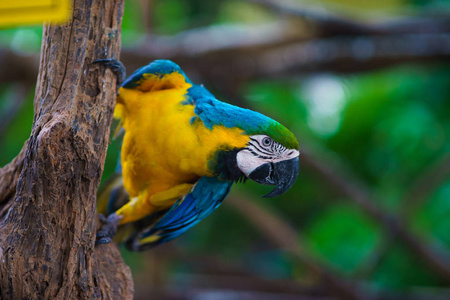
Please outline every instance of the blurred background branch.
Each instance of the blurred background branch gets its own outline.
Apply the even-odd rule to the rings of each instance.
[[[296,230],[282,220],[260,206],[253,201],[248,200],[248,196],[239,198],[234,197],[230,197],[229,201],[233,207],[258,228],[260,233],[270,240],[276,247],[284,250],[291,254],[297,260],[308,267],[308,269],[318,276],[324,290],[331,291],[330,294],[335,296],[340,299],[347,299],[351,300],[362,299],[368,299],[361,294],[357,287],[336,276],[324,267],[311,256],[306,250],[301,247],[301,243],[298,239]]]
[[[130,48],[124,47],[121,58],[130,69],[134,69],[160,57],[174,60],[196,73],[202,78],[212,77],[220,79],[230,73],[235,74],[234,81],[240,83],[255,79],[284,77],[307,72],[353,72],[368,71],[384,67],[408,62],[445,61],[450,60],[450,21],[443,21],[428,19],[419,19],[416,23],[410,22],[387,26],[383,35],[373,35],[369,34],[352,36],[351,32],[343,32],[342,34],[323,37],[310,35],[315,31],[297,20],[284,20],[258,25],[220,25],[194,29],[179,33],[173,36],[163,36],[151,35],[143,36],[140,43]],[[24,56],[4,48],[0,53],[0,61],[7,67],[0,71],[0,81],[22,81],[33,82],[38,66],[38,59],[36,55]]]
[[[405,194],[401,201],[403,204],[401,213],[406,220],[412,217],[414,213],[421,205],[425,201],[443,184],[450,179],[450,153],[445,153],[434,162],[433,162],[411,183],[409,190],[405,190]]]

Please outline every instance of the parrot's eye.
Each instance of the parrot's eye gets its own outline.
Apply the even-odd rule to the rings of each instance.
[[[271,138],[267,137],[266,137],[262,140],[262,144],[265,146],[270,146],[272,143],[273,142]]]

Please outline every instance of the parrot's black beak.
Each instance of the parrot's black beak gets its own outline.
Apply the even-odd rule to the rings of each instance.
[[[269,193],[262,197],[273,197],[281,195],[290,189],[295,182],[297,178],[299,171],[299,157],[295,157],[295,158],[287,160],[274,163],[266,163],[260,166],[250,173],[248,177],[252,180],[257,182],[261,184],[270,185],[276,185],[276,187]]]

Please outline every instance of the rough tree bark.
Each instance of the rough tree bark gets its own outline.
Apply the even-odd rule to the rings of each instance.
[[[0,299],[132,299],[133,287],[130,270],[124,263],[116,246],[111,244],[94,247],[97,222],[95,203],[97,190],[103,170],[115,97],[115,78],[111,72],[91,63],[97,58],[118,57],[120,48],[120,29],[124,4],[122,0],[89,1],[75,0],[72,20],[67,24],[59,26],[45,26],[44,30],[39,73],[34,102],[34,120],[31,135],[18,157],[0,171]]]

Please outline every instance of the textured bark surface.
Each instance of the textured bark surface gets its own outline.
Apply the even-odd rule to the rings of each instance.
[[[96,195],[104,165],[115,96],[115,78],[111,72],[91,63],[94,59],[118,57],[120,45],[120,29],[123,11],[124,0],[90,1],[75,0],[73,18],[68,24],[59,26],[45,26],[38,79],[34,101],[34,120],[31,136],[18,157],[0,171],[0,299],[132,299],[133,288],[130,270],[124,263],[116,246],[112,244],[94,247],[97,222],[95,205]]]

